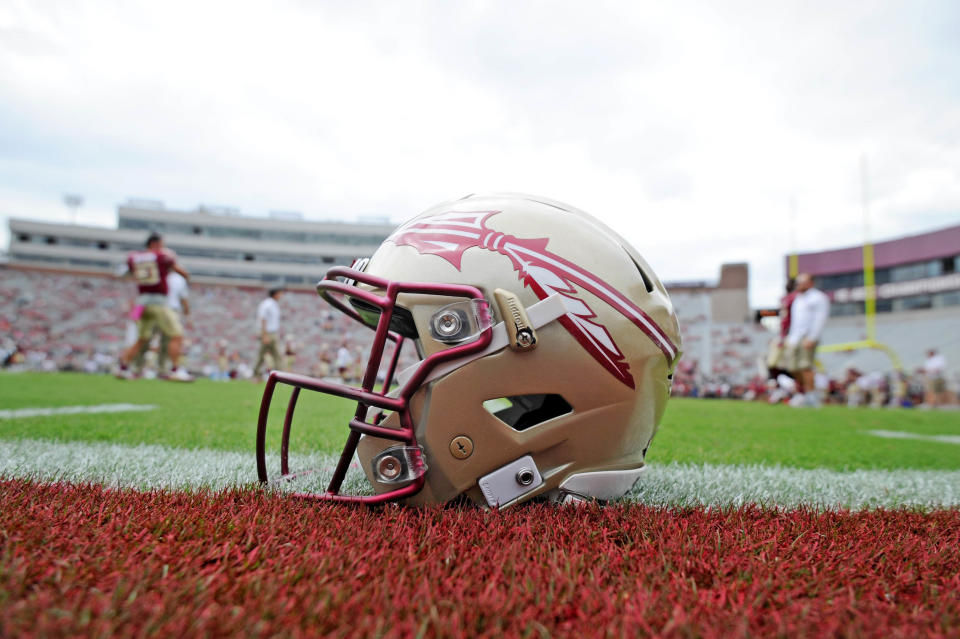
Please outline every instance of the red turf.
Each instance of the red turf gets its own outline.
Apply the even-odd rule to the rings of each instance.
[[[389,636],[630,636],[645,635],[731,637],[755,635],[915,637],[919,635],[960,637],[960,511],[828,513],[805,511],[662,509],[639,506],[553,508],[537,506],[506,511],[385,509],[380,512],[303,502],[255,492],[216,494],[141,493],[86,486],[42,485],[16,480],[0,482],[0,636]]]

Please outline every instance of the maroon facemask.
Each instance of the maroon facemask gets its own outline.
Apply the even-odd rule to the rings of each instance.
[[[355,415],[348,423],[350,433],[326,491],[322,493],[294,493],[298,496],[320,500],[373,505],[410,497],[423,489],[427,469],[422,449],[417,442],[409,402],[433,369],[443,363],[480,352],[489,345],[492,335],[489,309],[481,291],[473,286],[449,284],[397,282],[345,267],[333,267],[317,286],[318,293],[335,308],[376,331],[360,388],[300,374],[272,371],[266,383],[258,420],[256,448],[258,479],[263,484],[268,482],[265,451],[267,421],[272,398],[278,383],[294,387],[284,417],[280,454],[280,477],[292,477],[289,465],[289,442],[292,421],[301,388],[357,401]],[[396,304],[399,294],[435,295],[468,301],[449,305],[468,304],[476,317],[455,309],[436,316],[430,328],[433,337],[452,346],[426,357],[407,380],[388,396],[404,340],[419,337],[411,315]],[[375,475],[386,484],[398,484],[397,488],[375,495],[344,495],[339,491],[362,434],[395,441],[399,444],[382,452],[371,461]],[[380,426],[384,411],[397,412],[401,428]],[[383,363],[388,341],[392,343],[381,388],[376,389],[378,373]],[[462,323],[470,328],[462,338],[454,332]],[[364,289],[357,284],[367,285],[375,290]]]

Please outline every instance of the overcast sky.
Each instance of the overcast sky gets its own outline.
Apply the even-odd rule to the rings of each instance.
[[[956,0],[889,2],[429,2],[315,2],[5,0],[0,6],[0,246],[6,248],[8,216],[67,221],[63,193],[82,193],[81,223],[114,225],[116,205],[130,197],[159,199],[172,208],[193,208],[199,203],[237,207],[246,214],[263,215],[272,210],[301,211],[309,219],[379,216],[398,222],[442,200],[482,191],[525,191],[569,202],[601,218],[633,242],[664,280],[716,279],[722,261],[750,262],[752,305],[774,304],[782,285],[784,253],[857,244],[864,239],[859,158],[869,167],[870,237],[878,239],[960,223],[960,7]],[[797,224],[791,225],[791,199],[796,202]]]

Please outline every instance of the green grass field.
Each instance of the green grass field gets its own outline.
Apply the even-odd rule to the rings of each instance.
[[[869,435],[872,430],[900,431],[922,435],[960,435],[960,412],[854,409],[828,406],[814,411],[749,402],[673,399],[648,455],[650,463],[773,464],[801,468],[828,468],[837,470],[902,468],[952,470],[960,469],[960,446],[931,441],[881,438]],[[246,382],[177,384],[154,380],[119,381],[110,377],[73,374],[0,375],[0,409],[108,404],[120,402],[155,405],[158,409],[147,412],[63,415],[0,419],[0,439],[25,438],[161,445],[173,447],[253,452],[256,421],[263,385]],[[336,452],[342,445],[355,404],[305,391],[299,401],[291,449],[302,451]],[[275,398],[271,424],[272,444],[278,443],[279,426],[290,390],[281,385]]]
[[[661,488],[672,490],[670,501],[684,500],[683,489],[699,495],[720,484],[734,484],[730,499],[747,499],[735,490],[736,483],[751,484],[761,497],[767,484],[773,483],[766,469],[795,473],[789,481],[805,486],[801,492],[836,483],[838,475],[796,475],[799,471],[820,473],[932,472],[940,475],[899,475],[894,481],[897,486],[926,486],[927,494],[946,494],[941,503],[960,501],[960,412],[831,408],[813,410],[735,401],[673,399],[647,457],[649,467],[660,471]],[[204,456],[232,460],[236,482],[245,484],[253,478],[255,427],[263,384],[244,382],[179,384],[153,380],[122,381],[111,377],[74,374],[0,374],[0,442],[11,461],[0,460],[0,473],[11,475],[46,473],[57,465],[88,464],[87,458],[107,455],[105,445],[114,446],[111,472],[123,475],[123,465],[142,457],[158,457],[157,449],[129,452],[136,446],[149,445],[163,448],[162,455],[173,459],[190,451],[204,451]],[[326,459],[339,452],[347,435],[346,423],[356,406],[350,402],[307,392],[302,393],[291,441],[291,452]],[[155,406],[148,411],[34,416],[16,416],[19,409],[104,405],[120,403]],[[278,450],[281,420],[289,390],[281,385],[274,400],[269,442],[270,450]],[[182,469],[209,463],[195,456],[178,463]],[[47,466],[29,459],[41,455],[26,446],[42,447]],[[882,487],[866,503],[880,503],[888,490]],[[866,475],[857,480],[868,485],[876,484],[874,476]],[[148,472],[177,474],[155,465]],[[853,495],[862,489],[853,484],[844,490]],[[87,477],[80,469],[68,477]],[[826,498],[851,501],[842,495]],[[731,479],[729,469],[740,469]]]

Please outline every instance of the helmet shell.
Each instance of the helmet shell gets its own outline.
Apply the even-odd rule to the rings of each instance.
[[[429,468],[424,489],[408,500],[413,503],[443,503],[461,495],[484,504],[477,479],[523,456],[531,454],[545,482],[523,500],[555,491],[565,479],[577,473],[641,468],[669,396],[673,368],[680,354],[680,328],[667,292],[646,261],[624,239],[595,218],[573,207],[540,197],[510,194],[475,195],[439,205],[401,225],[373,255],[363,272],[396,281],[464,284],[479,288],[489,302],[496,323],[505,319],[494,301],[495,289],[509,290],[528,308],[550,295],[562,295],[570,312],[537,330],[537,347],[527,352],[502,349],[472,361],[418,389],[410,404],[417,440],[423,448]],[[570,409],[520,431],[483,406],[491,400],[530,395],[560,395]],[[454,301],[449,297],[400,294],[396,304],[411,312],[419,335],[418,348],[422,357],[450,347],[430,337],[430,320],[439,308]],[[364,435],[357,454],[376,491],[390,488],[376,481],[369,460],[395,442]],[[464,459],[452,454],[451,442],[465,436],[473,443],[473,452]],[[654,326],[652,332],[642,327],[633,309],[638,309]],[[393,414],[383,425],[399,423]]]

